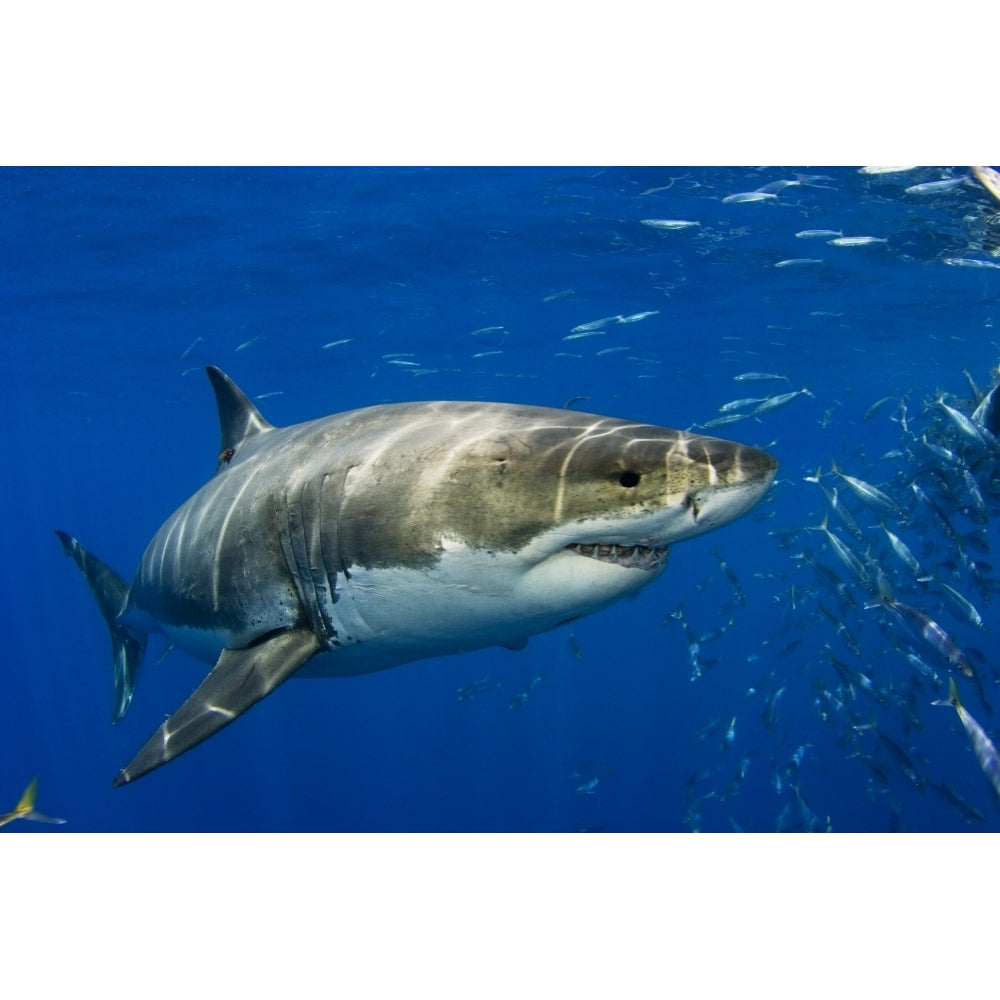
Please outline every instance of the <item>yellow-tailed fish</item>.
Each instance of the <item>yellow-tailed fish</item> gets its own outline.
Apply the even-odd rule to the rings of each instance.
[[[967,733],[981,767],[989,780],[995,792],[1000,796],[1000,756],[992,742],[980,725],[963,706],[959,697],[957,687],[953,678],[949,678],[949,699],[934,701],[935,705],[952,705],[956,710],[960,720]]]
[[[60,818],[53,817],[40,813],[34,809],[38,780],[36,776],[29,784],[13,811],[0,815],[0,827],[20,819],[53,824],[64,824],[67,820]]]

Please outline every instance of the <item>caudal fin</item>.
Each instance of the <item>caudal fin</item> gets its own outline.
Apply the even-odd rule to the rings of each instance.
[[[963,708],[954,678],[949,677],[949,694],[948,698],[933,701],[932,704],[936,706],[946,706],[953,707],[960,711]]]
[[[57,530],[56,534],[62,545],[65,554],[73,559],[88,583],[111,635],[115,697],[111,721],[115,723],[123,717],[130,704],[146,648],[146,634],[126,627],[117,620],[127,601],[129,587],[122,578],[68,534]]]
[[[55,824],[64,824],[67,820],[60,818],[47,816],[35,810],[34,806],[37,790],[38,780],[36,776],[30,783],[12,812],[0,815],[0,827],[19,819]]]

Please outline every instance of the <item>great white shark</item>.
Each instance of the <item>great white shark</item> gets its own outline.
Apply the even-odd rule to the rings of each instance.
[[[114,780],[116,787],[133,781],[204,741],[293,675],[335,677],[383,670],[406,662],[496,645],[521,648],[529,637],[594,612],[640,590],[663,573],[669,546],[743,516],[763,495],[776,474],[777,461],[764,451],[715,438],[571,410],[498,403],[438,401],[377,405],[282,428],[271,426],[247,396],[219,368],[207,367],[223,430],[215,475],[163,523],[146,548],[130,585],[65,532],[55,532],[91,587],[111,635],[115,692],[113,722],[121,720],[131,702],[149,633],[162,633],[170,645],[214,666],[195,691],[158,729]]]

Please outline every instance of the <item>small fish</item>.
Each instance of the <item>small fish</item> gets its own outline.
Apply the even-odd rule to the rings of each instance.
[[[855,656],[861,656],[862,651],[860,645],[843,621],[829,611],[821,601],[818,604],[820,610],[832,625],[838,635]],[[849,668],[844,668],[849,671],[845,683],[851,683],[855,678]],[[834,659],[831,652],[829,658]]]
[[[842,473],[834,461],[832,465],[832,472],[841,478],[861,500],[885,513],[900,517],[902,512],[894,500],[882,491],[861,479]]]
[[[919,577],[921,573],[919,562],[902,540],[882,524],[883,530],[887,536],[891,546],[896,555],[909,567],[914,576]]]
[[[944,179],[916,184],[904,189],[904,194],[921,196],[938,194],[953,190],[967,183],[969,179],[965,176],[958,178]]]
[[[729,749],[735,739],[736,729],[735,731],[736,721],[735,715],[724,733],[722,742],[720,746],[720,750],[724,751]]]
[[[966,801],[956,790],[946,783],[937,784],[928,780],[927,784],[953,806],[961,818],[968,824],[975,822],[985,822],[986,818],[976,807]]]
[[[943,395],[935,401],[935,405],[944,410],[961,433],[970,441],[980,446],[985,446],[987,442],[980,428],[961,412],[945,403]]]
[[[937,582],[958,609],[962,616],[972,625],[981,630],[986,630],[987,626],[978,610],[963,595],[943,581],[939,580]]]
[[[949,664],[962,672],[966,677],[975,678],[976,674],[964,652],[957,646],[945,630],[936,622],[920,610],[896,600],[889,593],[882,593],[881,604],[904,621],[945,659]]]
[[[863,416],[863,421],[869,421],[882,407],[893,399],[893,396],[889,395],[879,399],[868,408]]]
[[[236,347],[235,351],[241,351],[248,348],[263,338],[264,335],[259,335],[254,337],[249,340],[242,343]]]
[[[733,423],[749,418],[751,413],[729,413],[697,425],[702,428],[708,429]]]
[[[844,524],[845,528],[860,542],[865,538],[854,516],[847,508],[847,504],[842,504],[836,486],[830,491],[817,479],[816,481],[828,500],[831,508]]]
[[[278,396],[283,394],[283,391],[279,390],[280,391],[272,391],[259,394],[253,397],[256,400],[262,400],[273,397]]]
[[[920,657],[914,653],[910,652],[906,656],[907,661],[924,677],[933,683],[936,687],[941,685],[942,682],[940,677],[935,670]]]
[[[909,782],[918,790],[923,791],[924,780],[919,775],[911,759],[902,748],[894,740],[873,724],[870,728],[874,731],[880,741],[894,759]]]
[[[786,188],[793,186],[800,186],[804,183],[803,179],[790,180],[788,179],[781,179],[776,181],[770,182],[756,189],[753,193],[760,194],[777,194]],[[825,180],[831,178],[821,178]]]
[[[1000,263],[993,262],[972,258],[943,258],[943,263],[951,266],[980,269],[1000,269]]]
[[[581,332],[572,333],[565,336],[562,339],[566,341],[576,340],[590,337],[603,336],[607,335],[603,331],[595,330],[586,330]]]
[[[722,204],[763,202],[764,201],[777,199],[777,194],[761,191],[736,193],[722,198]]]
[[[622,322],[622,315],[616,315],[580,324],[571,329],[572,334],[584,333],[601,330],[608,325],[617,324]],[[570,339],[567,336],[562,339]]]
[[[889,241],[885,238],[880,238],[869,236],[854,236],[850,237],[841,237],[833,239],[827,241],[828,245],[851,247],[858,246],[864,246],[878,244],[885,244]]]
[[[949,678],[949,699],[932,702],[934,705],[945,706],[950,705],[955,708],[967,733],[981,767],[999,798],[1000,796],[1000,757],[995,747],[981,726],[967,711],[960,700],[954,678]]]
[[[457,702],[462,703],[479,694],[492,690],[499,690],[501,686],[500,682],[491,681],[488,672],[484,677],[478,680],[457,689]]]
[[[789,380],[788,376],[778,374],[758,372],[745,372],[737,375],[733,377],[735,381],[746,381],[759,382],[768,381]]]
[[[58,825],[66,823],[65,819],[48,816],[39,812],[34,809],[38,781],[37,777],[30,782],[19,801],[12,811],[4,814],[0,814],[0,828],[16,820],[27,820]]]
[[[502,354],[503,352],[499,350],[492,350],[490,351],[484,351],[475,353],[471,357],[474,359],[498,355]]]
[[[947,465],[956,466],[963,466],[963,460],[948,448],[944,446],[928,440],[926,433],[921,436],[921,441],[926,448],[940,460]]]
[[[500,332],[506,333],[505,327],[501,325],[501,326],[494,325],[478,329],[470,332],[469,336],[477,336],[489,333]]]
[[[812,744],[806,743],[798,747],[793,753],[785,774],[789,776],[801,766],[807,751],[812,748]]]
[[[567,289],[558,291],[544,297],[542,301],[547,302],[557,301],[575,294],[574,289]]]
[[[822,530],[826,535],[831,547],[842,563],[861,584],[870,592],[874,592],[874,587],[870,575],[862,562],[847,546],[840,538],[828,528],[828,515],[825,515],[821,524],[814,530]]]
[[[746,597],[738,577],[724,560],[717,549],[713,549],[713,554],[718,560],[723,571],[731,585],[734,597],[740,606],[746,606]]]
[[[641,224],[654,228],[671,231],[681,230],[700,226],[700,222],[696,221],[665,219],[644,219],[640,220]]]
[[[730,413],[736,411],[747,409],[748,407],[755,406],[765,401],[766,398],[744,398],[728,402],[719,407],[719,413]]]
[[[180,357],[180,360],[184,360],[191,352],[197,344],[201,342],[203,338],[199,336],[192,342],[188,348],[184,351]]]
[[[826,229],[813,229],[811,230],[803,230],[794,234],[795,238],[804,239],[822,239],[827,240],[843,237],[843,232]]]
[[[919,500],[931,512],[946,535],[956,546],[961,547],[962,541],[958,533],[945,512],[941,508],[916,482],[911,482],[910,487]]]
[[[985,500],[980,489],[977,481],[967,467],[963,466],[962,472],[967,491],[972,501],[972,508],[984,523],[988,520],[988,512]]]
[[[524,704],[534,687],[543,679],[541,675],[535,677],[524,686],[514,697],[508,705],[508,709],[515,709]]]
[[[612,347],[603,349],[596,352],[596,356],[602,356],[631,350],[631,347],[623,346],[619,346],[617,347]]]
[[[321,349],[325,350],[346,344],[351,342],[356,338],[345,338],[324,344]]]
[[[640,321],[651,316],[658,315],[661,310],[651,310],[625,316],[618,317],[619,322],[625,324]]]
[[[799,396],[805,395],[815,399],[814,394],[806,388],[803,389],[767,398],[756,409],[752,411],[751,416],[757,416],[761,414],[775,410],[786,405]]]
[[[859,169],[858,173],[863,175],[874,176],[879,176],[887,174],[904,173],[919,169],[915,166],[866,166]]]
[[[775,263],[774,268],[793,268],[805,267],[823,264],[825,262],[821,259],[803,258],[796,258],[792,259],[786,259]]]
[[[778,722],[779,714],[779,709],[782,697],[785,692],[785,687],[781,686],[767,698],[762,714],[762,720],[768,732],[772,732],[775,728]]]

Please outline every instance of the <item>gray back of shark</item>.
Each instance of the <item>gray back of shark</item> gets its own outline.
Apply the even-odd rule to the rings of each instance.
[[[131,701],[149,632],[164,633],[169,643],[214,666],[193,695],[158,729],[114,782],[131,782],[205,740],[291,676],[341,676],[378,670],[414,660],[494,645],[520,648],[530,636],[595,611],[643,587],[664,570],[669,545],[728,523],[758,502],[775,475],[776,461],[762,451],[713,438],[574,411],[494,403],[426,402],[369,407],[284,428],[273,428],[224,372],[208,367],[223,429],[216,475],[164,522],[145,550],[131,586],[63,531],[56,534],[89,583],[111,633],[116,694],[113,721],[119,721]]]

